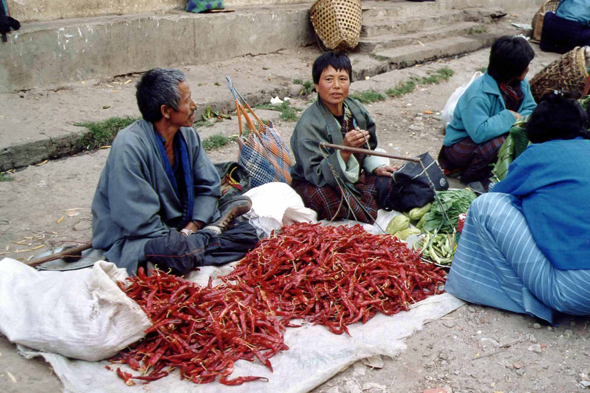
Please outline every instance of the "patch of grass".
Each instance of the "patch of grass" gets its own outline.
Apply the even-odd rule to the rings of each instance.
[[[13,177],[9,176],[4,173],[0,173],[0,182],[8,182],[14,180]]]
[[[416,84],[413,80],[411,80],[404,83],[400,83],[396,88],[389,89],[385,92],[390,96],[395,97],[399,97],[406,94],[413,92],[415,90]]]
[[[364,104],[366,104],[380,101],[385,100],[386,97],[382,94],[373,90],[371,90],[360,93],[351,94],[350,97],[355,99]]]
[[[408,67],[408,64],[406,60],[402,60],[399,65],[402,68],[404,68]]]
[[[303,85],[303,81],[300,79],[294,79],[293,82],[293,84],[299,85]]]
[[[428,76],[429,77],[424,77],[421,81],[422,84],[437,84],[439,83],[443,80],[447,80],[452,76],[454,75],[454,71],[452,69],[448,68],[441,68],[434,73]]]
[[[79,143],[86,149],[90,150],[111,144],[118,132],[131,124],[139,119],[135,118],[125,117],[125,118],[114,117],[101,122],[93,122],[75,123],[76,126],[85,127],[90,131],[80,138]]]
[[[371,53],[371,57],[372,57],[377,60],[380,61],[384,61],[388,60],[388,58],[383,56],[378,55],[374,53]]]
[[[467,33],[469,35],[473,35],[474,33],[472,28],[470,28]]]
[[[282,112],[279,116],[282,120],[292,122],[297,121],[300,115],[296,114],[302,110],[295,108],[291,107],[289,102],[285,100],[281,105],[261,104],[255,106],[255,108],[260,109],[272,110]]]
[[[311,80],[306,80],[303,84],[304,87],[303,94],[306,95],[313,93],[315,91],[315,87],[313,81]]]
[[[216,134],[204,139],[202,142],[203,149],[207,151],[214,150],[222,147],[235,140],[235,137],[227,137],[221,134]]]
[[[482,34],[487,32],[487,29],[484,28],[476,29],[475,30],[470,28],[467,34],[471,35],[476,34]]]
[[[195,128],[210,127],[222,120],[216,119],[215,121],[203,120],[196,121],[193,123],[193,127]]]

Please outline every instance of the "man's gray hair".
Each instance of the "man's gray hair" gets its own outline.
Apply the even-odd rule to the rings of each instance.
[[[139,109],[144,119],[153,123],[157,122],[162,118],[161,105],[167,105],[177,110],[180,104],[181,94],[178,85],[186,79],[185,73],[177,69],[163,68],[155,68],[145,73],[136,86],[136,96]]]

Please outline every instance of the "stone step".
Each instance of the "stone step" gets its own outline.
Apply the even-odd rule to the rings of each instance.
[[[392,18],[397,18],[412,17],[418,15],[422,15],[435,13],[441,6],[433,2],[411,2],[403,1],[399,2],[393,1],[389,1],[385,2],[363,2],[363,20],[378,20]]]
[[[379,51],[375,53],[375,57],[387,62],[392,69],[409,67],[417,63],[428,61],[443,57],[449,57],[475,51],[490,46],[499,37],[504,34],[501,32],[486,33],[455,37],[419,44],[411,45]]]
[[[420,32],[429,29],[438,28],[463,22],[469,22],[490,23],[506,15],[505,10],[498,8],[480,8],[476,9],[437,11],[426,13],[417,13],[410,16],[396,17],[372,18],[364,18],[361,34],[361,38],[368,38],[378,36],[394,34],[402,35]]]
[[[361,37],[372,37],[393,34],[401,35],[414,33],[428,28],[439,27],[465,21],[465,13],[462,11],[450,11],[442,13],[435,13],[431,15],[387,19],[376,21],[365,19],[361,31]]]
[[[425,29],[419,32],[405,35],[392,34],[366,38],[361,38],[355,52],[364,53],[373,53],[384,50],[419,43],[425,43],[446,38],[463,35],[479,34],[487,31],[489,27],[486,23],[476,22],[460,22],[448,26]]]

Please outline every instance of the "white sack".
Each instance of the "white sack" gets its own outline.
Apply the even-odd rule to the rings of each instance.
[[[478,78],[484,74],[482,72],[476,71],[468,83],[465,84],[456,89],[450,97],[445,105],[443,110],[441,116],[442,121],[445,128],[453,119],[455,109],[458,102],[460,98],[470,85]]]
[[[0,263],[0,333],[4,334],[11,342],[24,345],[42,351],[57,353],[72,358],[95,361],[111,357],[130,344],[144,337],[144,331],[151,326],[150,321],[138,305],[121,291],[115,282],[126,279],[127,275],[124,269],[119,269],[112,263],[99,261],[92,268],[65,272],[42,272],[13,259],[5,258]]]
[[[326,381],[346,367],[358,360],[378,354],[395,357],[405,349],[405,339],[421,329],[425,323],[435,320],[458,308],[465,303],[447,293],[440,295],[432,296],[412,306],[410,312],[401,312],[391,317],[380,313],[364,325],[359,323],[348,326],[351,336],[333,334],[323,326],[306,324],[300,328],[286,328],[285,341],[290,349],[279,353],[270,359],[274,373],[258,362],[238,361],[230,378],[247,375],[266,376],[270,382],[255,381],[239,386],[224,386],[217,381],[209,384],[199,385],[180,379],[178,371],[146,386],[136,382],[136,386],[129,387],[112,371],[105,370],[106,361],[90,363],[83,361],[74,361],[55,354],[38,352],[18,347],[28,359],[40,355],[51,364],[57,376],[64,384],[65,392],[88,393],[129,393],[162,392],[189,393],[197,391],[201,393],[276,393],[301,393],[309,391]],[[123,370],[138,374],[126,366],[121,366]]]

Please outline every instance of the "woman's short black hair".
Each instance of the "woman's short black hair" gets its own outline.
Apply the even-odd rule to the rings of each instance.
[[[526,134],[528,139],[533,143],[540,143],[552,140],[559,139],[569,140],[578,137],[582,137],[586,139],[590,139],[587,129],[589,124],[587,114],[571,93],[554,92],[545,95],[532,114],[526,126]]]
[[[534,51],[528,42],[523,37],[504,36],[497,39],[494,43],[491,49],[489,63],[487,71],[496,81],[505,83],[522,75],[534,57]]]
[[[352,66],[350,60],[347,55],[341,52],[326,52],[317,58],[314,63],[312,69],[312,74],[314,83],[317,84],[319,83],[322,72],[331,65],[336,71],[346,70],[352,83]]]

